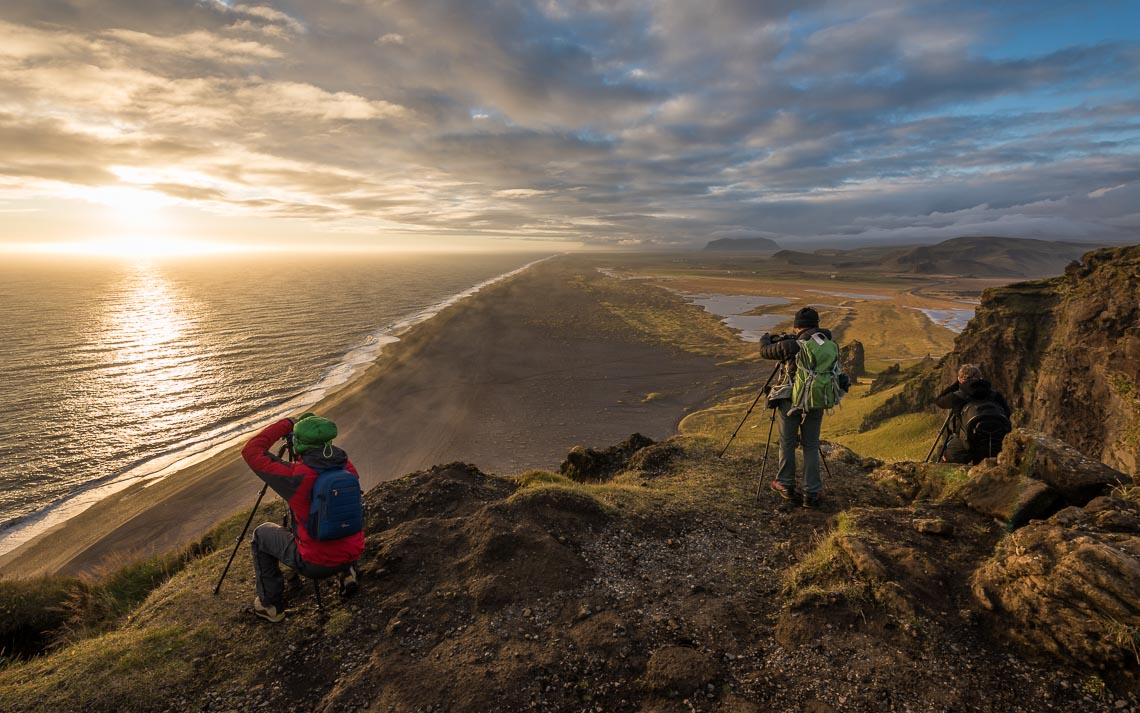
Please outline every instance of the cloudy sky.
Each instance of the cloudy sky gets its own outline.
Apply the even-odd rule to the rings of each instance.
[[[1140,241],[1140,2],[865,0],[288,0],[264,3],[210,0],[4,0],[0,5],[0,248],[108,246],[111,250],[184,241],[305,247],[341,245],[428,249],[567,245],[689,247],[720,237],[770,236],[791,247],[878,242],[927,242],[966,234]]]

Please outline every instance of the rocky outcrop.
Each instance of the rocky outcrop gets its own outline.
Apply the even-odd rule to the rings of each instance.
[[[630,457],[627,465],[628,469],[638,471],[645,477],[650,477],[668,472],[670,467],[676,459],[683,455],[683,447],[674,440],[666,440],[666,441],[646,446],[638,450]]]
[[[1130,484],[1133,480],[1128,476],[1095,460],[1084,455],[1065,442],[1034,430],[1017,428],[1003,442],[1003,448],[997,459],[998,465],[1016,468],[1019,473],[1043,482],[1054,490],[1069,504],[1083,505],[1098,496],[1107,494],[1114,487]]]
[[[905,371],[897,370],[897,364],[883,372],[873,383],[869,393],[874,394],[903,383],[902,389],[888,398],[882,405],[867,415],[861,423],[860,431],[865,432],[877,426],[886,419],[903,414],[935,410],[933,402],[934,395],[941,389],[941,378],[939,364],[929,358]]]
[[[879,372],[872,382],[868,392],[869,395],[875,394],[890,388],[898,384],[905,378],[899,363],[894,363]]]
[[[969,480],[955,492],[973,510],[1001,519],[1010,529],[1020,527],[1035,518],[1045,517],[1066,506],[1083,506],[1096,497],[1109,493],[1113,488],[1131,483],[1130,477],[1081,454],[1064,442],[1030,429],[1016,429],[1004,440],[1002,450],[997,459],[989,459],[969,470]]]
[[[955,348],[934,367],[909,376],[904,391],[870,415],[863,425],[868,428],[898,413],[934,410],[933,397],[942,386],[952,382],[961,363],[979,364],[996,389],[1005,394],[1014,410],[1014,424],[1030,427],[1071,443],[1078,450],[1128,474],[1136,474],[1140,457],[1140,332],[1140,245],[1094,250],[1070,265],[1062,276],[986,290],[974,317],[955,341]]]
[[[617,473],[625,469],[636,452],[654,444],[653,440],[636,432],[621,443],[602,450],[574,446],[560,466],[560,473],[578,482],[599,482],[607,480]]]
[[[961,489],[960,496],[966,505],[980,513],[994,517],[1002,521],[1009,530],[1019,527],[1035,518],[1039,518],[1056,509],[1060,500],[1058,494],[1045,483],[1020,473],[1015,466],[982,463],[970,471],[970,481]]]
[[[895,493],[906,501],[924,500],[929,501],[941,501],[964,482],[966,466],[927,462],[896,462],[877,465],[869,477],[885,490]]]
[[[865,364],[865,355],[863,343],[857,340],[854,340],[843,346],[840,351],[840,360],[842,372],[850,378],[851,383],[857,383],[858,377],[866,375]]]
[[[998,631],[1032,650],[1046,651],[1062,659],[1095,668],[1140,664],[1140,601],[1137,597],[1137,585],[1140,581],[1140,506],[1119,498],[1099,498],[1085,508],[1067,508],[1045,521],[1032,523],[1001,541],[993,557],[974,574],[972,586],[975,599],[998,620]]]

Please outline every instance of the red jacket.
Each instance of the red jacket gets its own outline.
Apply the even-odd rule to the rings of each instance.
[[[284,419],[263,430],[251,439],[242,450],[242,456],[251,469],[290,505],[299,553],[303,561],[316,565],[334,567],[354,562],[363,554],[365,539],[363,531],[340,539],[323,541],[312,539],[305,528],[305,523],[309,516],[312,489],[319,471],[341,466],[358,477],[357,472],[342,449],[332,446],[330,456],[315,449],[302,454],[300,460],[292,463],[276,457],[270,450],[276,442],[292,432],[294,422]]]

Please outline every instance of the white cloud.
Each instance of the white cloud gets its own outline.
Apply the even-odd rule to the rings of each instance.
[[[366,120],[403,117],[408,113],[403,107],[381,100],[372,100],[347,92],[330,92],[309,84],[294,82],[281,82],[259,83],[254,82],[233,89],[231,95],[254,111],[270,114],[314,117],[331,120]]]
[[[232,62],[252,62],[283,57],[282,52],[273,47],[251,41],[234,40],[203,31],[199,31],[173,36],[157,36],[135,31],[118,29],[105,32],[106,36],[137,48],[156,51],[171,55],[184,57],[188,59],[221,60]]]

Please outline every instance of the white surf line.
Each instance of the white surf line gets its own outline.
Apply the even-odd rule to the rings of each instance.
[[[486,280],[430,306],[371,335],[371,342],[350,352],[310,389],[282,404],[238,422],[220,426],[187,448],[161,455],[107,480],[85,484],[60,500],[22,517],[0,532],[0,556],[5,555],[53,527],[82,513],[100,501],[138,483],[144,483],[147,488],[186,468],[204,461],[215,455],[248,439],[253,426],[298,412],[350,383],[378,358],[386,346],[399,341],[399,336],[450,307],[497,283],[522,273],[538,264],[566,254],[560,253],[535,260],[516,269]]]

